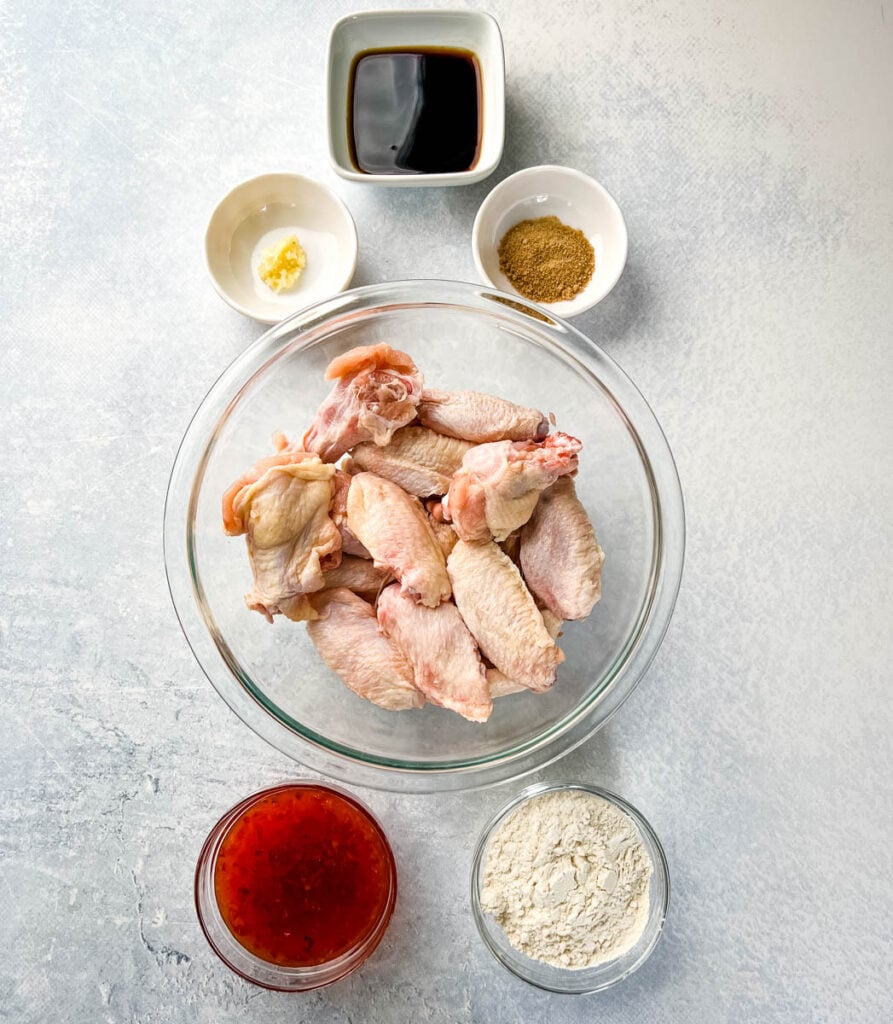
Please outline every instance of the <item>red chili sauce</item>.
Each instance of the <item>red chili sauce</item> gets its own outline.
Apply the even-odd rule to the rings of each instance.
[[[293,786],[274,790],[250,806],[231,826],[220,847],[215,864],[214,883],[216,899],[225,924],[243,947],[267,962],[287,967],[307,967],[329,962],[361,944],[382,918],[394,880],[393,857],[384,835],[367,813],[347,797],[321,786]]]

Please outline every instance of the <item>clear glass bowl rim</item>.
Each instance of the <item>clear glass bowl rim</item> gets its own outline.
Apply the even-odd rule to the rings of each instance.
[[[663,931],[670,905],[670,880],[668,863],[659,837],[642,813],[616,793],[586,782],[557,780],[539,782],[526,787],[494,814],[482,830],[473,854],[470,876],[471,904],[475,925],[484,944],[493,956],[507,971],[531,985],[546,991],[572,995],[592,994],[617,984],[640,968],[652,954]],[[619,964],[628,954],[593,968],[564,969],[533,961],[529,961],[539,977],[525,973],[521,965],[527,958],[518,953],[518,964],[506,958],[490,938],[479,896],[480,878],[488,841],[499,824],[524,803],[546,793],[571,790],[582,791],[599,796],[628,815],[651,847],[653,854],[652,897],[656,890],[661,899],[656,913],[650,913],[648,925],[633,949],[637,951],[635,959],[623,968],[611,974],[607,969],[614,963]],[[595,971],[601,975],[597,980],[590,980]]]
[[[253,792],[226,811],[209,831],[197,859],[194,877],[194,902],[200,926],[211,949],[228,968],[247,981],[269,990],[287,992],[307,991],[334,983],[361,967],[377,948],[389,925],[396,904],[397,888],[396,860],[385,830],[370,808],[352,793],[327,781],[307,779],[288,781]],[[256,956],[243,947],[229,930],[219,911],[214,894],[214,872],[221,845],[233,824],[254,804],[268,795],[295,788],[312,788],[326,790],[354,805],[372,824],[382,840],[390,869],[390,886],[386,902],[379,919],[354,947],[332,961],[309,967],[288,967],[271,963]]]
[[[394,791],[425,792],[473,790],[519,778],[555,761],[578,746],[609,720],[635,688],[654,658],[669,625],[681,581],[685,542],[683,498],[675,463],[663,431],[643,396],[622,369],[595,343],[542,307],[483,285],[439,280],[413,280],[357,287],[299,311],[266,332],[230,363],[206,394],[187,427],[172,468],[164,509],[164,558],[169,590],[181,628],[202,670],[222,698],[245,724],[277,749],[310,768],[346,783]],[[194,579],[191,538],[199,480],[217,425],[255,374],[287,346],[294,345],[301,334],[354,312],[402,308],[453,307],[495,315],[523,329],[549,332],[551,342],[585,368],[617,403],[636,442],[650,482],[655,534],[651,590],[637,631],[627,644],[606,685],[555,728],[522,747],[468,763],[389,762],[350,754],[318,736],[297,732],[270,713],[240,681],[215,641],[202,613]]]

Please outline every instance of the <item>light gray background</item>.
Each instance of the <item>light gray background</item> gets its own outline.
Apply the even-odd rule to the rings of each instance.
[[[504,162],[486,183],[454,190],[379,190],[343,184],[327,167],[322,109],[327,29],[355,3],[6,0],[0,7],[0,430],[2,434],[0,664],[0,1019],[37,1022],[424,1021],[880,1021],[891,1020],[891,749],[893,425],[893,4],[876,0],[702,0],[488,3],[505,34],[509,132]],[[226,308],[205,278],[199,243],[211,205],[234,182],[271,168],[300,170],[332,184],[354,212],[361,240],[357,284],[409,277],[475,278],[469,243],[473,215],[487,191],[509,172],[540,162],[565,163],[597,176],[618,199],[630,227],[630,264],[612,296],[576,322],[633,376],[661,419],[677,458],[687,503],[689,542],[684,584],[668,638],[646,679],[606,730],[545,775],[587,778],[623,793],[647,814],[665,843],[674,882],[670,921],[653,959],[632,979],[600,997],[555,997],[530,989],[495,966],[475,935],[466,894],[470,850],[485,819],[519,787],[437,798],[361,793],[385,822],[399,861],[401,900],[385,942],[359,975],[304,997],[265,993],[231,976],[205,945],[190,902],[193,865],[204,834],[225,809],[252,789],[303,773],[241,726],[205,681],[180,634],[165,587],[160,530],[165,484],[180,435],[210,382],[262,329]]]

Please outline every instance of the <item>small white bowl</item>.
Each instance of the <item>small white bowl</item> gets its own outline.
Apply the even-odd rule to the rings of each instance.
[[[624,220],[618,205],[601,184],[577,170],[555,165],[543,165],[522,170],[505,179],[490,192],[478,210],[472,230],[473,255],[478,272],[485,283],[503,291],[519,294],[499,268],[498,246],[506,232],[521,221],[554,215],[570,227],[581,230],[593,247],[595,255],[595,269],[589,284],[572,300],[542,305],[560,317],[571,317],[591,308],[608,294],[620,278],[627,258],[628,237]]]
[[[327,79],[327,107],[329,155],[334,170],[343,178],[357,183],[401,187],[419,187],[470,184],[484,179],[496,168],[502,156],[505,130],[505,70],[502,38],[496,20],[486,13],[468,10],[381,10],[350,14],[333,25],[329,41]],[[356,57],[367,50],[409,50],[428,47],[468,50],[476,56],[480,67],[482,100],[480,115],[481,138],[477,161],[470,169],[458,172],[436,173],[376,174],[361,172],[351,159],[349,102],[352,71]]]
[[[205,234],[205,256],[207,269],[216,290],[227,303],[241,313],[267,324],[277,323],[298,310],[348,288],[355,272],[358,247],[356,226],[350,213],[340,198],[326,186],[302,175],[287,173],[269,173],[242,182],[224,196],[213,211]],[[293,288],[276,293],[261,280],[257,270],[266,249],[274,246],[291,233],[296,234],[307,255],[307,266]]]

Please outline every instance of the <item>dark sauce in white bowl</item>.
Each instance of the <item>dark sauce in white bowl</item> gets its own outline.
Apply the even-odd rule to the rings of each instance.
[[[358,54],[351,67],[348,103],[349,135],[352,162],[359,171],[371,174],[424,174],[462,172],[473,168],[479,157],[482,132],[482,97],[480,65],[475,54],[468,50],[440,47],[420,47],[400,50],[367,50]]]

